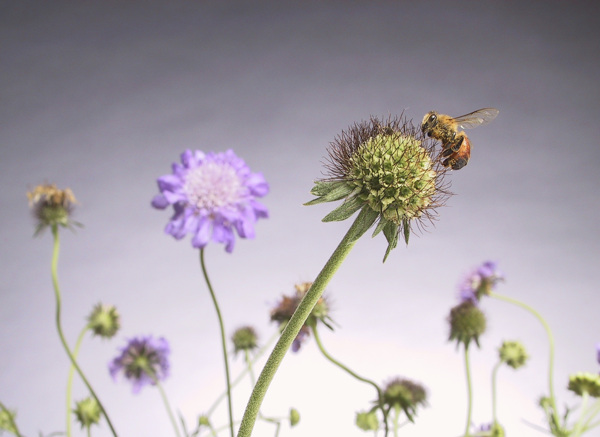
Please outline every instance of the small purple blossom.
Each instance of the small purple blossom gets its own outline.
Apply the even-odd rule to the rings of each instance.
[[[598,363],[600,364],[600,342],[596,344],[596,348],[597,358]]]
[[[118,374],[123,372],[124,376],[133,383],[133,393],[138,393],[144,385],[155,385],[157,381],[163,380],[168,376],[169,368],[168,357],[170,350],[167,340],[162,337],[156,339],[151,336],[133,338],[129,340],[126,346],[121,349],[121,354],[109,363],[109,372],[115,381]]]
[[[503,274],[498,270],[496,262],[490,261],[486,261],[467,275],[461,283],[459,289],[459,293],[461,301],[470,301],[474,304],[477,304],[482,295],[489,295],[495,288],[497,283],[504,279]]]
[[[261,173],[252,173],[244,161],[231,150],[219,153],[186,150],[181,156],[181,164],[175,162],[172,166],[172,174],[162,176],[157,180],[160,193],[152,201],[152,206],[158,209],[164,209],[172,204],[174,213],[164,231],[177,239],[181,239],[188,233],[192,234],[192,247],[203,248],[212,240],[219,243],[224,243],[226,251],[231,253],[234,247],[235,237],[234,229],[241,238],[254,238],[255,234],[254,226],[258,219],[268,217],[268,212],[265,206],[256,200],[269,192],[269,186]]]

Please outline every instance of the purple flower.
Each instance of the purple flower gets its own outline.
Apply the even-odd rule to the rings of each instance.
[[[597,360],[600,365],[600,342],[596,344]]]
[[[212,240],[224,244],[227,252],[232,253],[235,241],[234,228],[241,238],[254,238],[255,232],[254,225],[258,219],[268,217],[268,210],[255,199],[265,196],[270,188],[261,173],[252,173],[244,161],[231,150],[221,153],[206,153],[199,151],[186,150],[181,156],[181,164],[173,163],[172,174],[162,176],[157,180],[160,193],[152,201],[152,206],[158,209],[164,209],[172,204],[174,213],[164,231],[177,239],[181,239],[188,233],[192,233],[192,247],[203,248]]]
[[[163,380],[168,376],[169,366],[167,357],[170,352],[170,348],[166,339],[162,338],[155,339],[151,336],[139,337],[130,339],[125,347],[121,348],[121,354],[109,363],[109,371],[112,377],[116,380],[117,374],[123,372],[126,379],[130,380],[133,384],[133,393],[138,393],[144,385],[155,385],[157,381]]]
[[[504,277],[497,267],[497,263],[490,261],[486,261],[467,275],[460,285],[459,292],[461,301],[470,301],[476,305],[482,295],[489,295],[494,290],[497,283],[505,278]]]

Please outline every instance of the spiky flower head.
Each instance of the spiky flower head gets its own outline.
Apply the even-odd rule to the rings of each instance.
[[[156,385],[157,382],[163,380],[168,376],[169,368],[168,357],[170,350],[167,340],[161,337],[156,339],[151,336],[139,337],[130,339],[125,347],[122,348],[119,356],[109,363],[109,370],[112,377],[116,380],[117,374],[122,373],[133,385],[133,393],[138,393],[144,385]]]
[[[281,329],[283,329],[298,307],[301,301],[312,285],[312,282],[304,282],[295,285],[295,294],[291,296],[284,295],[278,304],[271,311],[271,321],[277,322]],[[310,315],[300,330],[296,338],[292,344],[292,352],[298,352],[302,344],[309,334],[311,326],[319,321],[331,329],[329,311],[329,305],[325,297],[320,297]]]
[[[120,316],[115,306],[111,305],[105,305],[101,303],[97,303],[94,307],[91,313],[88,317],[88,323],[94,334],[103,338],[112,338],[117,333],[120,328]]]
[[[368,411],[364,412],[357,412],[355,422],[358,428],[365,431],[377,431],[379,428],[379,420],[375,411]]]
[[[520,342],[514,341],[504,341],[499,349],[499,354],[500,360],[506,364],[514,369],[517,369],[525,364],[529,357],[525,348]]]
[[[101,415],[101,409],[98,403],[95,398],[88,397],[76,403],[76,407],[73,411],[75,415],[77,420],[81,425],[81,429],[89,428],[93,425],[99,423]]]
[[[579,372],[569,377],[568,389],[573,392],[582,397],[585,394],[596,398],[600,397],[600,375],[595,373]]]
[[[182,239],[188,233],[192,233],[192,247],[203,248],[212,240],[224,244],[227,252],[233,252],[236,231],[239,237],[251,239],[255,236],[255,224],[259,218],[268,218],[267,208],[256,200],[269,192],[269,186],[261,173],[252,173],[244,161],[231,150],[221,153],[205,153],[201,151],[186,150],[181,156],[181,164],[173,163],[172,173],[158,178],[159,194],[154,197],[151,205],[158,209],[164,209],[172,205],[175,212],[164,231],[177,239]]]
[[[37,185],[33,190],[27,193],[29,205],[36,220],[36,228],[35,235],[39,235],[42,231],[48,227],[53,228],[60,226],[73,229],[73,226],[81,226],[81,224],[72,220],[71,216],[75,205],[77,202],[72,191],[68,188],[61,190],[57,188],[54,184]]]
[[[421,133],[411,122],[402,116],[383,120],[372,117],[369,121],[353,125],[334,140],[328,149],[327,178],[316,181],[311,193],[318,197],[310,201],[307,205],[344,199],[343,204],[324,217],[324,222],[345,220],[361,209],[365,214],[363,223],[355,238],[359,237],[377,222],[373,236],[383,231],[388,243],[384,261],[397,244],[400,232],[407,244],[413,224],[419,226],[426,220],[430,222],[437,217],[435,209],[443,205],[450,195],[444,176],[447,170],[434,155],[434,144]]]
[[[405,378],[393,378],[386,386],[383,392],[383,404],[390,408],[399,408],[403,410],[411,422],[415,419],[412,417],[416,414],[416,410],[419,405],[426,406],[427,393],[424,387],[420,384]]]
[[[241,351],[251,351],[257,348],[257,344],[258,338],[257,334],[254,328],[250,326],[245,326],[235,330],[231,338],[234,345],[234,353],[236,354]]]
[[[467,300],[452,308],[448,319],[450,326],[450,332],[449,341],[453,340],[457,340],[457,345],[462,342],[467,348],[472,340],[479,346],[479,337],[485,332],[486,326],[486,319],[484,313],[473,303]]]
[[[298,410],[294,408],[291,408],[289,414],[290,426],[293,427],[297,425],[300,421],[300,414]]]
[[[504,280],[503,274],[498,270],[497,263],[492,261],[486,261],[469,273],[462,282],[460,286],[460,295],[462,300],[470,300],[474,303],[476,303],[485,295],[489,295],[495,288],[498,282]]]
[[[1,431],[6,431],[15,435],[19,435],[15,422],[16,412],[5,409],[3,406],[0,410],[0,434],[4,433]]]

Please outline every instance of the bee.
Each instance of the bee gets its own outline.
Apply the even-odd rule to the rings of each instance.
[[[455,118],[444,114],[440,114],[435,111],[431,111],[424,116],[421,127],[423,133],[442,142],[442,150],[441,155],[444,159],[441,164],[454,170],[458,170],[467,165],[470,157],[471,143],[464,131],[459,131],[459,129],[473,128],[485,124],[495,119],[500,110],[493,108],[483,108]]]

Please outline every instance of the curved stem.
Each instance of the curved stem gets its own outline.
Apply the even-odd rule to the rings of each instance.
[[[552,414],[552,419],[557,430],[562,428],[558,420],[558,411],[556,405],[553,380],[554,366],[554,338],[550,328],[546,321],[538,312],[528,305],[513,298],[492,292],[490,296],[516,305],[531,313],[543,326],[547,334],[549,345],[549,361],[548,376],[549,396],[553,413]]]
[[[383,402],[383,392],[376,382],[359,375],[337,360],[326,351],[321,341],[321,339],[317,329],[317,323],[312,323],[311,326],[315,340],[319,349],[326,359],[346,372],[356,379],[365,383],[372,385],[376,389],[380,408],[383,414],[385,430],[385,436],[387,436],[388,432],[387,414]]]
[[[265,365],[260,375],[249,399],[238,433],[238,437],[249,437],[252,432],[260,407],[272,380],[276,373],[279,366],[288,350],[316,304],[323,293],[325,288],[361,235],[360,230],[365,228],[364,224],[369,214],[368,208],[363,208],[354,222],[325,265],[300,303],[298,307],[284,329]]]
[[[229,420],[231,437],[234,437],[234,427],[232,403],[231,386],[228,355],[227,351],[226,336],[223,320],[220,309],[207,272],[204,259],[204,248],[200,248],[200,261],[203,274],[212,299],[218,318],[220,329],[222,347],[224,362],[226,378],[227,391]]]
[[[466,427],[464,436],[466,437],[470,436],[470,430],[472,414],[472,387],[470,366],[469,353],[469,349],[468,344],[466,344],[464,354],[467,385],[468,395],[468,409],[467,414]]]
[[[95,399],[99,406],[114,437],[117,437],[117,435],[107,413],[95,392],[80,368],[68,346],[63,333],[61,323],[61,296],[59,287],[57,270],[59,250],[60,246],[59,242],[58,225],[52,225],[52,233],[54,238],[54,242],[51,269],[52,275],[52,280],[55,293],[56,303],[56,324],[59,337],[62,344],[72,364],[91,394]]]
[[[69,371],[67,383],[66,406],[67,414],[66,421],[66,436],[69,437],[71,436],[71,413],[72,391],[72,387],[75,368],[71,364]],[[89,328],[89,325],[86,325],[80,333],[77,339],[73,352],[73,356],[76,360],[78,355],[81,344],[86,333]]]
[[[503,361],[500,361],[493,367],[492,378],[492,423],[495,424],[497,423],[497,374],[500,367]]]

